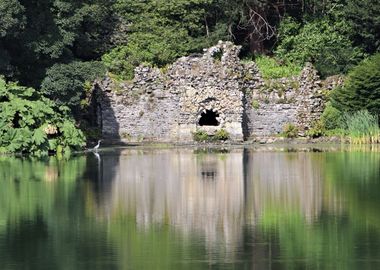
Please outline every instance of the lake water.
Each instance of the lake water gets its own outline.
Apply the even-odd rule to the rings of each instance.
[[[0,269],[362,269],[380,269],[380,152],[376,150],[304,151],[266,150],[250,148],[208,149],[199,148],[159,149],[105,149],[98,156],[91,153],[60,161],[54,158],[45,161],[0,157]]]

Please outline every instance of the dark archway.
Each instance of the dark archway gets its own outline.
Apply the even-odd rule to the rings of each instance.
[[[219,123],[216,118],[220,116],[219,115],[218,113],[211,110],[206,110],[206,112],[203,112],[199,121],[199,125],[202,126],[218,126],[219,124]]]

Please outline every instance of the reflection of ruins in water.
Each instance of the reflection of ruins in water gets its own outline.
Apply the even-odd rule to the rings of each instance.
[[[249,154],[248,164],[245,164],[247,171],[247,188],[248,200],[246,206],[247,219],[252,223],[260,222],[260,218],[266,210],[275,208],[287,213],[297,213],[304,217],[306,221],[311,221],[315,219],[319,216],[322,206],[322,188],[323,166],[321,160],[322,155],[302,152],[284,153],[286,152],[258,152]]]
[[[234,149],[227,153],[196,152],[193,150],[178,149],[174,150],[123,150],[118,159],[103,157],[102,175],[112,181],[112,185],[98,207],[98,213],[102,216],[110,218],[117,216],[134,216],[139,227],[143,229],[153,224],[168,224],[186,236],[192,232],[202,236],[210,246],[222,242],[229,249],[237,248],[243,237],[244,225],[256,225],[265,213],[274,209],[295,212],[303,216],[306,221],[310,222],[319,215],[322,207],[322,176],[323,162],[320,162],[321,156],[317,154],[300,153],[256,152],[250,150]]]

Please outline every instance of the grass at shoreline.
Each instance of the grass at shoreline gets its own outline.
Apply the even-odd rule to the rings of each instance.
[[[347,127],[348,137],[350,139],[350,143],[355,144],[375,144],[380,143],[380,129],[378,123],[378,116],[370,114],[369,112],[364,110],[365,111],[360,111],[355,113],[351,115],[346,115],[344,116]]]

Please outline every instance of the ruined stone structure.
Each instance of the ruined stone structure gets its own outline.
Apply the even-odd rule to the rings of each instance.
[[[255,63],[242,63],[239,58],[240,47],[228,42],[219,42],[217,46],[205,50],[203,55],[192,55],[178,59],[175,63],[166,68],[155,68],[143,66],[136,68],[133,81],[117,82],[108,78],[95,84],[95,88],[98,98],[98,106],[97,115],[104,137],[117,138],[134,141],[189,142],[193,140],[193,134],[200,130],[212,135],[222,129],[227,131],[232,141],[239,141],[256,137],[268,136],[280,133],[285,125],[289,123],[293,124],[299,128],[301,134],[310,128],[314,121],[319,119],[324,107],[323,90],[331,88],[332,83],[325,85],[320,79],[311,65],[307,65],[298,77],[264,81]]]

